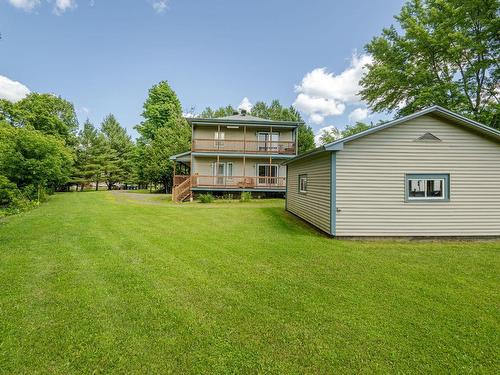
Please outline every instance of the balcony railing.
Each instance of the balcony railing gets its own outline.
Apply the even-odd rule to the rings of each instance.
[[[286,178],[284,177],[236,176],[212,176],[194,175],[192,178],[192,187],[228,188],[235,188],[233,189],[242,188],[261,188],[286,189]]]
[[[220,152],[235,153],[233,152],[252,154],[276,154],[295,155],[295,142],[291,141],[270,141],[240,140],[225,140],[203,139],[194,139],[192,143],[192,151],[199,152]]]

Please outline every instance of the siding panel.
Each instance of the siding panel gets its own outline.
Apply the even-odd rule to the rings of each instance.
[[[337,236],[395,236],[484,235],[500,235],[500,148],[498,143],[430,115],[426,115],[345,144],[344,149],[337,153],[337,206],[341,211],[337,213]],[[450,173],[450,202],[405,202],[405,173]],[[428,132],[440,138],[443,142],[415,142],[415,139]]]
[[[325,232],[330,233],[330,192],[331,170],[331,160],[330,153],[324,153],[317,156],[299,160],[288,165],[287,194],[287,210],[309,222]],[[298,176],[301,174],[307,174],[308,178],[308,190],[306,194],[302,194],[298,192]]]

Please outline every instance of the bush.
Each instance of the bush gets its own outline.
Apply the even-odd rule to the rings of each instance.
[[[30,210],[38,205],[38,202],[31,202],[24,192],[20,191],[15,184],[11,182],[4,176],[0,175],[0,217],[11,215]]]
[[[200,194],[199,197],[199,201],[202,203],[213,203],[215,198],[214,197],[212,194],[208,193],[206,194]]]
[[[251,192],[242,192],[240,198],[240,202],[247,202],[251,201],[252,197],[252,196]]]
[[[0,207],[4,208],[10,205],[16,197],[20,193],[15,184],[11,182],[4,176],[0,175]]]

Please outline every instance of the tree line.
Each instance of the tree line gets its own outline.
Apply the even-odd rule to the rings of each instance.
[[[133,185],[171,191],[174,168],[170,156],[190,149],[191,130],[183,115],[182,107],[176,94],[165,80],[151,87],[143,107],[143,121],[135,127],[140,136],[134,141],[113,115],[108,115],[97,128],[88,119],[80,130],[73,104],[62,98],[51,94],[32,93],[15,103],[0,99],[0,215],[24,210],[36,205],[50,193],[74,186],[81,190],[93,183],[96,189],[104,182],[108,189]],[[386,28],[364,47],[373,58],[361,80],[361,96],[373,112],[394,112],[397,118],[435,104],[472,118],[496,129],[500,129],[500,104],[498,88],[500,84],[500,29],[498,0],[408,0],[395,18],[399,25]],[[277,99],[268,104],[259,100],[251,109],[251,115],[272,120],[304,121],[295,107],[284,107]],[[324,143],[365,130],[373,125],[359,123],[347,126],[342,132],[335,129],[323,133],[320,142]],[[299,154],[314,148],[314,134],[310,126],[304,124],[299,127],[298,136]],[[199,116],[211,118],[234,114],[235,109],[231,105],[216,109],[206,108]]]

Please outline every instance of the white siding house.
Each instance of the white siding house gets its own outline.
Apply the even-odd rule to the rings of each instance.
[[[344,138],[297,157],[287,162],[289,180],[287,184],[287,209],[330,235],[342,237],[385,236],[435,237],[442,236],[500,236],[500,132],[439,107],[432,107],[410,116],[387,123],[350,137]],[[298,174],[307,180],[306,186],[321,186],[322,195],[316,191],[309,195],[309,187],[299,194],[296,187],[299,183]],[[328,173],[332,176],[327,185],[315,176]],[[320,163],[321,157],[331,163]],[[323,198],[320,204],[317,198],[320,194]],[[324,209],[325,204],[329,205],[329,210]]]

